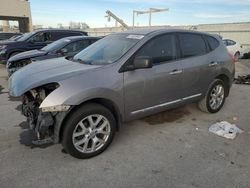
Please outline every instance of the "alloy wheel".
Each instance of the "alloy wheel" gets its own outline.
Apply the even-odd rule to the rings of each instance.
[[[111,130],[110,122],[103,116],[98,114],[94,114],[86,117],[79,121],[74,130],[72,135],[72,139],[74,147],[79,151],[83,153],[92,153],[102,148],[105,144],[110,136]]]
[[[215,110],[216,110],[223,104],[225,92],[224,91],[224,87],[220,84],[216,85],[215,86],[212,90],[210,94],[209,100],[209,104],[212,109]]]

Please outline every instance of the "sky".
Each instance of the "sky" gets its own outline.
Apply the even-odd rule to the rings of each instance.
[[[33,21],[33,25],[42,25],[45,27],[51,26],[55,27],[59,23],[68,26],[70,21],[87,23],[91,27],[100,27],[113,26],[116,24],[112,19],[109,23],[104,13],[108,10],[111,11],[123,20],[127,25],[132,25],[133,15],[133,10],[147,10],[150,8],[169,8],[169,12],[164,12],[152,14],[152,25],[185,25],[196,24],[219,23],[246,22],[250,22],[250,0],[29,0],[30,2],[32,17]],[[142,26],[148,25],[148,14],[144,15],[139,15],[135,17],[135,25]]]

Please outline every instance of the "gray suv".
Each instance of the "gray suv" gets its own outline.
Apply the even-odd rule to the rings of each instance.
[[[227,97],[234,78],[235,68],[234,63],[220,37],[204,33],[191,31],[168,29],[149,29],[145,30],[134,30],[110,35],[96,42],[76,55],[72,59],[66,58],[57,58],[31,64],[13,74],[9,81],[9,87],[10,95],[16,97],[23,96],[22,112],[26,117],[31,129],[35,130],[38,139],[33,142],[37,145],[50,142],[61,143],[66,151],[73,156],[79,158],[87,158],[95,156],[104,151],[112,141],[116,132],[122,123],[140,118],[188,103],[198,102],[198,105],[202,111],[213,113],[218,112],[222,107]]]

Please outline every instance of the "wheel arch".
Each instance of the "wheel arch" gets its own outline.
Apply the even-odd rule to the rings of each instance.
[[[119,131],[122,121],[122,116],[120,111],[117,105],[112,101],[108,99],[104,98],[94,98],[83,102],[80,104],[72,107],[68,113],[64,116],[59,125],[56,126],[59,126],[55,128],[55,142],[61,142],[63,133],[67,120],[70,116],[73,113],[81,107],[86,104],[91,103],[99,104],[105,107],[111,111],[115,118],[116,122],[116,130]]]
[[[225,85],[226,91],[226,98],[229,94],[230,86],[230,81],[229,77],[225,74],[221,74],[215,77],[217,78],[214,79],[219,79],[223,81]]]

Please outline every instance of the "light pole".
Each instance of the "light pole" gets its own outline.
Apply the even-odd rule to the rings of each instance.
[[[170,11],[169,10],[168,8],[161,9],[157,8],[150,8],[150,9],[145,11],[141,11],[133,10],[133,28],[135,25],[135,13],[138,17],[138,15],[145,14],[149,14],[149,26],[151,26],[152,17],[152,13],[162,12],[166,11]]]

